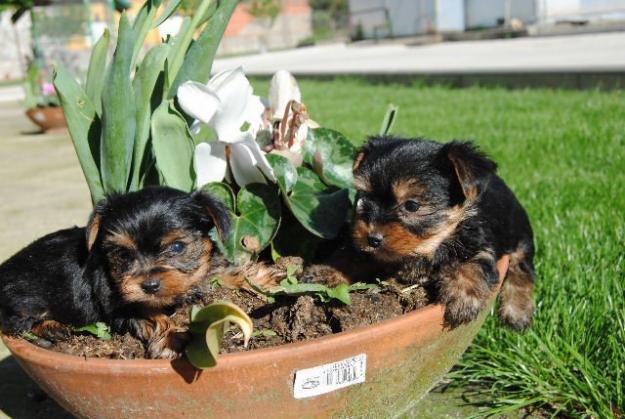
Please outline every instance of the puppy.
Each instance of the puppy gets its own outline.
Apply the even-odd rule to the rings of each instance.
[[[86,227],[62,230],[43,237],[19,252],[0,266],[0,326],[5,333],[16,335],[32,329],[38,335],[52,338],[67,329],[64,325],[81,326],[99,321],[107,322],[116,333],[129,332],[146,343],[146,355],[151,358],[176,358],[185,342],[185,334],[179,332],[166,314],[202,281],[214,267],[226,274],[231,282],[243,283],[242,275],[270,275],[266,270],[233,268],[229,270],[223,267],[215,244],[208,233],[215,227],[222,236],[228,233],[231,221],[229,213],[223,204],[204,192],[186,193],[165,187],[154,187],[123,195],[112,195],[97,205]]]
[[[500,319],[515,330],[523,330],[530,326],[533,313],[534,268],[533,263],[534,252],[533,235],[527,214],[512,192],[496,173],[496,164],[469,142],[438,143],[421,139],[409,140],[382,137],[371,139],[355,157],[354,182],[357,193],[355,216],[352,234],[354,247],[374,260],[386,276],[409,282],[429,284],[439,301],[446,305],[445,320],[451,328],[476,318],[498,281],[496,261],[505,254],[510,254],[510,269],[501,291]]]

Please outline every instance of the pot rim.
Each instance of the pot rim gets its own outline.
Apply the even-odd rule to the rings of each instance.
[[[330,350],[334,347],[351,344],[368,335],[374,336],[389,329],[395,330],[413,327],[413,332],[427,336],[440,334],[448,329],[443,325],[444,315],[444,304],[431,304],[414,311],[367,326],[362,326],[347,331],[306,340],[276,346],[220,355],[218,365],[211,369],[231,369],[244,367],[245,365],[276,361],[287,356],[305,358],[307,353]],[[129,360],[102,358],[87,358],[41,348],[22,338],[11,337],[1,333],[0,334],[9,351],[34,364],[52,366],[56,369],[71,370],[81,369],[98,370],[122,369],[129,372],[140,370],[170,370],[173,363],[180,362],[190,365],[186,359],[171,360],[161,359],[133,359]],[[509,264],[509,257],[505,254],[498,262],[500,279],[489,300],[492,301],[498,293]],[[433,324],[437,325],[433,331],[428,326]],[[491,309],[488,304],[484,310]]]

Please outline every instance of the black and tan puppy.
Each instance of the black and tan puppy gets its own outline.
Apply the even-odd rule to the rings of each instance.
[[[99,321],[108,323],[115,332],[129,332],[146,343],[146,355],[152,358],[175,358],[184,343],[184,334],[176,330],[166,313],[178,303],[197,285],[219,266],[221,260],[209,233],[215,226],[221,234],[226,234],[230,225],[230,215],[221,203],[204,192],[184,193],[167,187],[154,187],[123,195],[112,195],[97,205],[87,227],[62,230],[39,239],[15,255],[0,266],[0,326],[5,333],[16,334],[31,330],[44,338],[68,329],[63,325],[81,326]],[[266,270],[260,272],[248,268],[247,272],[220,269],[233,282],[243,283],[242,275],[267,275]]]
[[[357,155],[354,167],[354,181],[357,191],[356,212],[352,238],[356,249],[371,256],[388,276],[414,283],[425,282],[432,285],[438,300],[446,304],[445,320],[452,327],[475,319],[498,281],[496,262],[503,254],[510,254],[510,268],[501,292],[500,316],[503,322],[517,330],[524,330],[530,325],[533,313],[534,268],[533,263],[534,250],[532,229],[526,213],[512,192],[496,173],[496,164],[469,142],[454,142],[443,144],[425,140],[407,140],[391,138],[373,138]]]

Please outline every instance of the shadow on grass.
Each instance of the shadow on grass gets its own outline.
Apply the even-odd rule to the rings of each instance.
[[[61,408],[56,402],[48,397],[30,378],[22,369],[13,357],[8,357],[0,361],[0,403],[0,417],[4,414],[10,418],[21,419],[36,419],[40,418],[53,419],[68,419],[73,417]]]

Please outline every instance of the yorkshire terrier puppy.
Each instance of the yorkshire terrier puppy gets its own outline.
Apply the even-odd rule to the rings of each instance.
[[[151,358],[176,358],[185,344],[186,334],[176,329],[167,315],[178,304],[214,269],[226,276],[226,280],[238,285],[244,282],[243,276],[266,283],[271,274],[267,269],[225,268],[209,233],[214,227],[222,236],[227,234],[231,222],[229,213],[223,204],[204,192],[186,193],[165,187],[152,187],[136,192],[110,196],[97,205],[86,227],[62,230],[48,235],[34,242],[0,265],[0,326],[5,333],[17,335],[30,330],[45,338],[54,339],[68,332],[67,326],[81,326],[99,321],[106,322],[117,333],[129,332],[146,344],[146,355]]]
[[[382,137],[371,139],[356,156],[354,167],[354,183],[357,190],[355,217],[352,233],[354,248],[375,262],[375,267],[367,267],[368,276],[375,274],[410,283],[422,283],[433,292],[436,299],[446,305],[445,320],[451,328],[476,318],[498,281],[496,261],[505,254],[510,254],[510,266],[500,294],[501,299],[499,312],[501,320],[515,330],[523,330],[530,326],[533,314],[534,267],[533,262],[534,253],[533,234],[527,214],[513,193],[496,173],[496,164],[469,142],[438,143],[421,139],[409,140]],[[362,280],[364,263],[360,263],[360,273],[346,273],[347,278]]]

